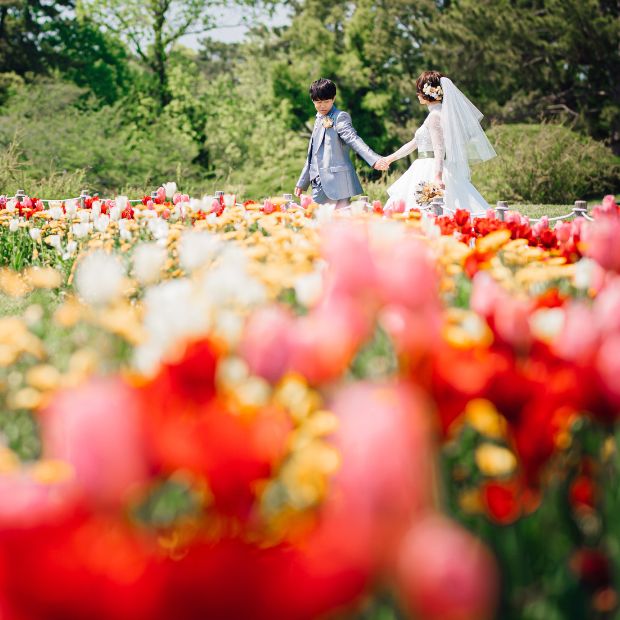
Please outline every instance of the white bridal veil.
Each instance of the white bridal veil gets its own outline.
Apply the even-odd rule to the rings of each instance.
[[[469,175],[469,165],[488,160],[496,156],[496,152],[486,136],[480,124],[483,115],[471,102],[454,84],[449,78],[441,77],[441,85],[443,90],[442,125],[446,151],[446,157],[447,163],[452,169]]]

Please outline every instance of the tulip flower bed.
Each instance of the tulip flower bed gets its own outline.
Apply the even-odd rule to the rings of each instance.
[[[74,619],[417,618],[424,620],[611,618],[617,614],[620,570],[620,492],[616,418],[620,409],[620,210],[611,196],[594,209],[592,223],[581,218],[552,227],[544,220],[533,226],[517,213],[471,219],[466,211],[447,216],[391,212],[354,203],[346,214],[303,200],[301,208],[276,199],[235,205],[234,197],[193,199],[161,187],[156,196],[131,205],[125,198],[44,203],[34,198],[0,199],[0,617],[4,620]]]

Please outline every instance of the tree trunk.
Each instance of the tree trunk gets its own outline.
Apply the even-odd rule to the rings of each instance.
[[[152,4],[154,12],[153,31],[154,29],[154,41],[152,53],[152,68],[156,76],[158,91],[158,96],[161,108],[163,108],[170,103],[171,98],[168,85],[167,62],[167,54],[164,43],[164,28],[169,2],[155,2]]]

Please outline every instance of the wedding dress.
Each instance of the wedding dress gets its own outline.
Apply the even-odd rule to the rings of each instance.
[[[396,157],[402,157],[417,149],[418,157],[409,168],[387,191],[390,198],[386,206],[400,199],[404,201],[407,210],[422,207],[416,200],[416,191],[422,183],[434,182],[440,171],[445,185],[444,203],[449,213],[461,208],[475,213],[484,212],[490,207],[470,181],[470,164],[486,160],[497,155],[480,126],[482,115],[452,82],[449,78],[441,78],[441,84],[444,92],[443,103],[432,103],[428,105],[428,115],[421,127],[414,133],[414,139],[405,150],[399,149]]]

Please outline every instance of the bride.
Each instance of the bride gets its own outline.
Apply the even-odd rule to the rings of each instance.
[[[416,81],[417,95],[420,104],[427,106],[429,114],[424,122],[415,133],[413,140],[405,144],[392,154],[378,161],[376,168],[387,169],[392,162],[418,150],[417,158],[406,172],[387,190],[390,197],[386,206],[398,200],[404,200],[407,210],[422,207],[416,200],[416,190],[424,183],[435,183],[445,188],[444,202],[448,210],[465,209],[471,212],[487,211],[489,205],[470,182],[470,164],[488,160],[496,155],[480,124],[483,115],[455,85],[450,79],[435,71],[424,71]]]

